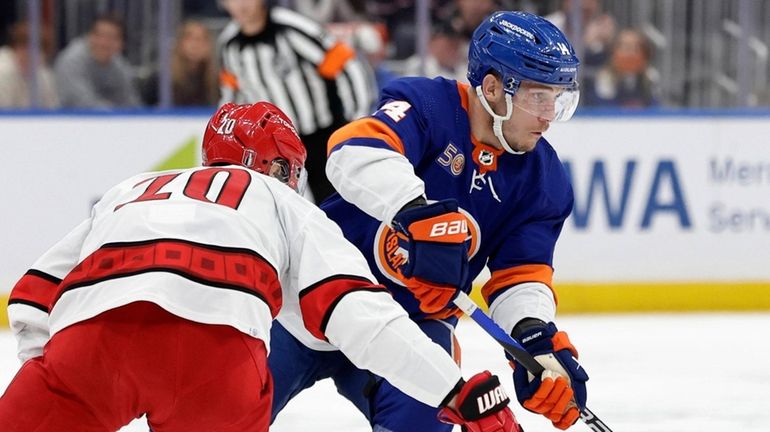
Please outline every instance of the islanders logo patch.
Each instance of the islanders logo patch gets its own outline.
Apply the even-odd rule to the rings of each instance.
[[[461,174],[465,165],[465,156],[454,144],[450,142],[439,157],[435,161],[452,175],[457,176]]]

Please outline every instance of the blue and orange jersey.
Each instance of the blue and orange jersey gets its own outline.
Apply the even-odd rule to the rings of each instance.
[[[376,112],[339,129],[329,141],[330,156],[349,145],[396,152],[404,156],[413,167],[415,175],[424,182],[425,194],[428,200],[456,199],[469,220],[472,237],[470,248],[470,278],[463,291],[470,291],[472,281],[487,265],[492,276],[481,291],[489,304],[509,287],[526,282],[540,282],[552,288],[554,246],[573,205],[573,192],[565,171],[555,151],[545,138],[541,138],[534,150],[525,154],[511,154],[483,144],[472,137],[468,113],[468,85],[441,78],[403,78],[394,81],[384,89]],[[320,206],[342,229],[346,237],[364,253],[375,276],[391,290],[398,301],[417,319],[421,314],[416,300],[402,285],[398,268],[402,259],[395,236],[387,221],[381,222],[335,194]],[[381,172],[381,182],[389,182],[389,172]],[[351,182],[356,181],[356,172],[351,171],[347,176]]]

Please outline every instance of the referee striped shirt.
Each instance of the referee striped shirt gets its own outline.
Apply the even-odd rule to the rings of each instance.
[[[242,34],[237,23],[232,22],[222,31],[218,42],[221,62],[220,81],[222,96],[220,103],[234,102],[239,104],[266,101],[272,102],[280,108],[291,118],[301,135],[308,135],[335,123],[340,124],[363,116],[368,113],[375,96],[372,78],[368,69],[355,56],[355,52],[348,46],[328,34],[320,24],[294,11],[279,7],[270,7],[266,25],[261,33],[251,36]]]

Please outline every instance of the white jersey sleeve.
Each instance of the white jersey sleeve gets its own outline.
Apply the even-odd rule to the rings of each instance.
[[[544,322],[550,322],[555,320],[556,310],[556,305],[552,290],[542,282],[525,282],[513,286],[495,298],[489,308],[492,319],[496,322],[510,335],[515,325],[524,318],[537,318]]]
[[[78,263],[83,242],[92,225],[89,218],[81,223],[54,246],[38,259],[13,288],[9,296],[8,313],[11,329],[17,341],[18,351],[18,358],[23,362],[30,358],[42,355],[43,348],[49,339],[49,314],[51,305],[57,292],[57,288],[61,281]]]
[[[410,396],[432,406],[437,406],[457,384],[461,377],[460,370],[449,355],[426,336],[384,288],[375,284],[365,259],[357,249],[343,237],[341,230],[316,207],[298,196],[288,197],[278,205],[290,241],[291,279],[293,286],[290,290],[284,289],[284,307],[279,318],[288,331],[309,347],[320,350],[340,349],[353,364],[383,377]]]
[[[361,146],[346,145],[337,149],[329,155],[326,167],[327,177],[343,198],[377,220],[390,223],[397,212],[405,205],[416,198],[425,194],[424,181],[415,175],[413,166],[405,156],[392,150]],[[389,181],[382,181],[385,174]]]
[[[448,353],[428,338],[408,316],[401,306],[387,292],[371,293],[353,292],[343,298],[335,308],[329,319],[325,333],[328,340],[339,348],[353,364],[362,369],[367,369],[384,378],[408,395],[428,405],[436,407],[445,399],[461,378],[460,370]]]

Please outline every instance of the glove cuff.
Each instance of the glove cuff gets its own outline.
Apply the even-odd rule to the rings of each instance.
[[[396,214],[398,214],[407,210],[417,207],[421,207],[427,205],[427,200],[422,196],[418,196],[418,197],[410,201],[403,206]]]
[[[519,341],[522,334],[534,328],[541,327],[545,327],[547,323],[537,318],[524,318],[517,323],[512,330],[511,335],[515,340]]]
[[[421,196],[407,203],[395,216],[391,224],[396,229],[400,228],[406,232],[408,227],[412,222],[452,212],[457,212],[459,207],[456,199],[446,199],[428,204]]]

